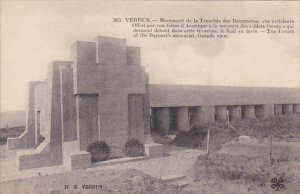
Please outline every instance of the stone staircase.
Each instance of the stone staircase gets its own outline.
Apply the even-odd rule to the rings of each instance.
[[[181,188],[183,188],[189,185],[189,182],[186,176],[184,175],[172,175],[170,176],[162,177],[161,180],[166,183],[169,184],[171,184],[177,186]]]

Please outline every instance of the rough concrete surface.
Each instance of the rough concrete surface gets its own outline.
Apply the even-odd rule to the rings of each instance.
[[[196,124],[203,125],[217,121],[248,119],[263,119],[282,114],[290,115],[299,113],[300,95],[299,89],[287,88],[267,88],[216,86],[161,85],[149,84],[149,76],[142,65],[140,57],[140,48],[127,46],[126,39],[98,36],[95,42],[83,41],[75,41],[72,50],[72,61],[55,61],[49,66],[48,77],[43,81],[29,83],[26,125],[26,130],[21,136],[8,139],[8,149],[35,148],[35,150],[23,151],[18,154],[18,166],[20,170],[62,164],[64,160],[63,154],[75,160],[80,157],[88,163],[79,165],[89,167],[89,154],[84,154],[89,144],[99,141],[104,141],[110,148],[109,158],[116,158],[125,157],[124,150],[125,144],[132,139],[138,139],[141,143],[145,143],[146,136],[151,143],[150,131],[154,130],[163,135],[175,134],[179,131],[189,131],[192,125]],[[72,149],[63,149],[63,143],[77,141],[76,146]],[[153,124],[150,130],[150,118]]]

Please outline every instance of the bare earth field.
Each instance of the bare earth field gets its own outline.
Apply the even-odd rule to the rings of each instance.
[[[264,193],[272,193],[271,182],[272,178],[283,178],[284,189],[279,189],[278,193],[300,193],[300,142],[284,142],[281,140],[273,140],[273,149],[272,166],[269,161],[269,139],[257,140],[258,139],[246,140],[241,139],[239,140],[236,139],[224,145],[220,150],[211,154],[208,158],[204,155],[199,156],[197,161],[194,165],[193,170],[193,174],[194,182],[189,185],[186,189],[208,193],[217,194],[230,193],[247,193],[251,194]]]
[[[201,193],[210,193],[214,194],[223,193],[233,194],[251,193],[255,194],[266,193],[292,193],[296,194],[300,193],[300,115],[292,115],[290,116],[281,116],[260,121],[256,120],[249,121],[245,120],[230,123],[234,128],[238,130],[238,133],[222,123],[216,123],[213,127],[212,135],[210,143],[211,153],[207,159],[207,155],[200,155],[193,167],[191,175],[194,181],[186,189]],[[282,178],[283,182],[277,182],[272,186],[276,189],[271,188],[272,183],[271,178]],[[273,135],[272,144],[272,155],[270,163],[270,135]],[[206,149],[206,138],[202,145],[202,149]]]

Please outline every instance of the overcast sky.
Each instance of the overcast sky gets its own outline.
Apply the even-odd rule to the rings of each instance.
[[[98,35],[118,37],[127,39],[127,44],[141,47],[142,64],[150,74],[150,83],[214,85],[289,87],[300,87],[299,30],[299,22],[298,18],[300,11],[300,2],[239,2],[207,2],[181,2],[177,1],[171,2],[145,2],[133,1],[121,2],[81,1],[77,1],[23,1],[2,1],[1,16],[1,111],[24,110],[26,106],[26,95],[28,82],[45,79],[47,67],[53,60],[71,60],[71,45],[76,40],[92,40]],[[149,17],[155,19],[162,17],[173,19],[190,17],[205,18],[210,19],[214,18],[259,19],[296,19],[296,30],[294,35],[270,35],[266,34],[242,36],[233,36],[227,40],[197,39],[134,39],[127,23],[112,23],[112,17]]]

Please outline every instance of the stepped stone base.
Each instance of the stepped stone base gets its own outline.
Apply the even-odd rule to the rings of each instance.
[[[152,143],[148,144],[145,144],[145,151],[147,156],[151,158],[156,157],[161,157],[165,155],[165,153],[164,148],[162,144]]]
[[[63,163],[65,167],[71,170],[76,170],[85,169],[91,167],[91,155],[89,152],[83,151],[79,151],[79,146],[77,141],[71,141],[69,142],[64,142],[63,149]]]
[[[174,185],[182,188],[189,185],[189,181],[187,180],[185,175],[172,175],[170,176],[161,178],[162,181],[166,183]]]

